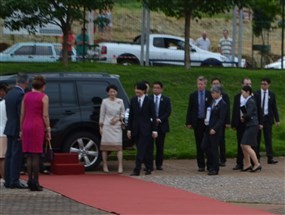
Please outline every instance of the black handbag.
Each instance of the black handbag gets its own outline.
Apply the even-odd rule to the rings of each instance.
[[[45,150],[45,161],[48,162],[52,162],[53,158],[54,158],[54,154],[51,144],[50,140],[48,140],[46,141]]]

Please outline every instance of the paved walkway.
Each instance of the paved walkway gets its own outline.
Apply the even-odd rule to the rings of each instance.
[[[226,167],[222,167],[218,176],[207,176],[207,174],[198,172],[195,160],[166,160],[164,164],[164,171],[154,171],[152,175],[145,176],[143,175],[136,177],[141,180],[147,180],[186,190],[223,201],[232,203],[247,207],[251,207],[276,214],[285,214],[285,208],[284,204],[285,198],[285,158],[278,158],[279,162],[277,165],[269,165],[262,159],[262,171],[257,173],[242,172],[238,171],[233,171],[232,168],[235,164],[234,159],[229,159]],[[62,215],[66,214],[71,215],[111,214],[107,212],[103,211],[78,203],[59,194],[50,191],[46,189],[42,192],[31,192],[27,190],[13,189],[7,189],[2,186],[0,189],[0,214],[3,215],[33,214],[38,215],[43,214]],[[129,175],[134,167],[134,161],[124,161],[124,175]],[[116,174],[116,162],[112,160],[109,164],[110,174]],[[104,174],[100,171],[85,173],[88,174]],[[76,182],[73,183],[76,187]]]

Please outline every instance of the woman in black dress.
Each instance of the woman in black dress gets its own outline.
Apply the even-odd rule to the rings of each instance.
[[[242,171],[248,171],[255,172],[259,170],[260,171],[261,170],[261,166],[258,160],[255,151],[251,148],[257,145],[257,136],[259,127],[258,116],[257,107],[254,99],[252,96],[252,90],[250,86],[244,86],[242,89],[242,96],[244,97],[244,101],[242,102],[241,103],[242,119],[241,120],[245,122],[246,126],[246,128],[241,141],[241,147],[243,152],[244,158],[243,168],[244,167]],[[253,168],[251,165],[250,158],[253,162]]]

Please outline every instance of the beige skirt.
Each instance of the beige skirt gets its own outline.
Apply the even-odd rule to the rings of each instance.
[[[1,136],[0,139],[0,158],[5,158],[5,156],[7,148],[7,137],[5,137]]]

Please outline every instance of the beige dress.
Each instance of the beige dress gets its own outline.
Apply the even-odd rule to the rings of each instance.
[[[7,147],[7,138],[5,134],[4,136],[4,131],[7,119],[6,111],[5,100],[0,100],[0,158],[4,158],[6,153]]]
[[[121,120],[119,119],[123,119],[124,114],[125,110],[123,100],[118,98],[117,98],[113,101],[112,101],[108,98],[104,99],[103,99],[100,110],[100,116],[99,123],[103,125],[102,132],[101,145],[100,149],[103,151],[118,151],[122,150],[122,133]],[[117,122],[113,125],[112,126],[111,122],[113,118],[117,119]]]

